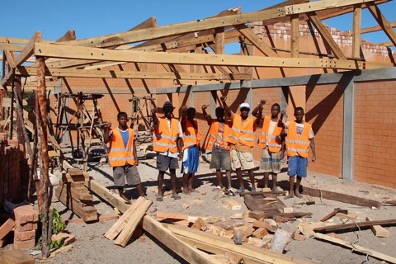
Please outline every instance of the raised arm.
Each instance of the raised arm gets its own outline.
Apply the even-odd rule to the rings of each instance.
[[[252,112],[252,115],[256,117],[257,118],[256,121],[257,126],[260,122],[262,118],[263,105],[264,106],[266,102],[266,100],[260,100],[260,103],[256,106]]]
[[[203,115],[206,120],[209,126],[210,124],[211,126],[212,119],[210,115],[206,112],[206,110],[208,106],[206,105],[202,105],[201,109],[202,108]]]
[[[281,111],[279,120],[278,121],[278,127],[284,127],[283,118],[286,114],[286,110],[285,109]]]
[[[157,108],[153,108],[152,111],[153,126],[156,127],[158,127],[159,123],[159,120],[156,114],[158,110]]]
[[[181,122],[182,131],[185,132],[186,130],[186,123],[187,107],[185,106],[183,106],[180,108],[181,112],[181,119],[180,124]]]
[[[231,117],[232,116],[232,112],[226,102],[226,98],[225,96],[221,96],[220,98],[221,104],[222,102],[223,108],[224,108],[227,115],[227,117]]]
[[[108,143],[110,141],[110,137],[109,135],[112,123],[111,125],[111,122],[108,122],[106,126],[104,128],[104,133],[103,135],[104,143]]]

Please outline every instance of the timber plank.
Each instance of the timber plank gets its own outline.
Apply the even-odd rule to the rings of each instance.
[[[139,197],[128,209],[116,222],[104,235],[107,238],[111,240],[115,239],[122,230],[126,224],[128,219],[128,218],[132,212],[134,212],[144,199],[143,197]]]
[[[171,231],[166,228],[161,224],[150,216],[145,215],[143,219],[143,229],[149,233],[185,260],[190,263],[203,263],[201,264],[210,263],[214,262],[208,258],[206,253],[202,252],[188,244],[185,243],[171,232]]]
[[[136,228],[141,221],[149,207],[151,206],[152,202],[151,200],[147,200],[145,199],[129,216],[126,224],[117,238],[114,243],[123,247],[125,247],[132,236]]]
[[[395,226],[396,224],[396,219],[390,219],[388,220],[381,220],[371,221],[359,222],[348,224],[331,225],[322,227],[316,228],[313,229],[314,232],[324,233],[335,232],[343,232],[361,229],[365,229],[370,228],[375,225],[388,226]]]
[[[222,237],[186,227],[179,226],[167,225],[168,229],[181,238],[189,240],[194,246],[209,252],[217,254],[223,254],[227,252],[241,256],[243,260],[251,260],[246,263],[249,263],[311,263],[294,257],[288,256],[262,248],[260,249],[245,243],[242,245],[235,245],[233,240]]]
[[[67,188],[62,188],[62,185],[58,185],[55,189],[55,194],[58,199],[67,207],[80,217],[86,222],[97,221],[98,219],[97,209],[92,206],[85,206],[80,202],[78,202],[72,198],[70,194],[67,190]]]
[[[381,260],[384,260],[391,263],[396,263],[396,258],[373,250],[368,248],[363,247],[355,244],[352,245],[350,242],[340,239],[326,235],[318,233],[315,233],[314,236],[319,239],[324,240],[341,245],[345,247],[353,249],[353,251],[356,251],[364,254],[368,254],[371,256]]]
[[[125,213],[128,208],[130,205],[126,204],[124,200],[119,196],[112,193],[105,187],[100,184],[91,178],[86,182],[85,183],[89,190],[93,192],[101,198],[109,203],[113,206],[115,207],[123,213]]]
[[[325,199],[333,200],[345,203],[353,204],[363,206],[379,208],[382,206],[381,202],[369,199],[359,197],[336,192],[317,189],[304,186],[303,187],[303,192],[301,193],[308,195]]]

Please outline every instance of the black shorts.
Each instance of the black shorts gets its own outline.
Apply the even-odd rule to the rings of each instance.
[[[169,169],[179,169],[178,158],[175,158],[159,154],[157,154],[157,169],[162,172],[166,171]]]

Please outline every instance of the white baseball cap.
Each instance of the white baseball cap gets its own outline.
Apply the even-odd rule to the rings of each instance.
[[[250,105],[247,103],[244,103],[240,104],[240,109],[245,108],[246,108],[250,109]]]

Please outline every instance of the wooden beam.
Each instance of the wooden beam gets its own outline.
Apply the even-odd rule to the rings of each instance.
[[[225,38],[224,27],[220,27],[215,29],[215,38],[214,36],[215,42],[215,52],[218,54],[224,54],[224,48]]]
[[[76,39],[76,35],[74,30],[68,30],[63,36],[56,40],[56,42],[60,42],[65,41],[75,40]]]
[[[119,234],[125,226],[130,216],[141,204],[145,199],[144,197],[140,197],[135,201],[134,201],[130,207],[127,210],[111,227],[104,235],[107,239],[112,240],[114,240]]]
[[[137,30],[142,29],[153,28],[158,26],[157,23],[156,18],[154,17],[150,17],[136,26],[130,29],[129,31]]]
[[[333,52],[336,57],[336,58],[340,59],[345,60],[347,59],[340,48],[334,40],[331,35],[322,22],[318,17],[315,12],[311,12],[313,13],[307,13],[308,17],[320,34],[325,42],[326,43],[327,43]]]
[[[300,36],[299,27],[299,16],[297,15],[292,15],[294,16],[290,16],[291,20],[291,44],[290,42],[291,48],[291,57],[295,58],[299,57],[299,34]]]
[[[249,79],[252,75],[241,73],[198,73],[176,72],[153,72],[131,71],[109,70],[84,70],[66,69],[62,69],[46,68],[46,76],[63,77],[97,78],[127,79],[174,79],[197,80],[242,80]],[[35,76],[35,67],[27,67],[19,66],[14,74],[19,75],[26,77],[31,76]]]
[[[371,229],[375,236],[378,237],[389,237],[389,231],[381,226],[379,225],[374,225],[370,227],[372,228]],[[371,218],[367,217],[366,216],[366,221],[374,221]]]
[[[236,25],[235,28],[237,30],[244,36],[258,49],[265,55],[271,57],[279,57],[279,55],[269,46],[262,40],[249,28],[245,25]]]
[[[134,211],[130,213],[127,222],[123,228],[119,235],[115,241],[114,244],[124,247],[126,246],[133,234],[135,230],[136,229],[146,213],[146,212],[151,205],[153,201],[145,199]]]
[[[364,28],[361,29],[361,34],[364,34],[374,32],[381,31],[383,30],[381,26],[377,25],[379,26],[376,26]],[[396,21],[394,21],[389,23],[392,28],[395,28],[396,26]]]
[[[102,199],[118,209],[120,212],[125,213],[128,208],[130,205],[125,204],[125,200],[123,199],[119,196],[112,193],[106,188],[91,178],[90,178],[88,182],[85,182],[85,186],[90,190],[93,192]]]
[[[167,225],[168,229],[180,237],[186,238],[191,241],[198,242],[193,245],[204,250],[213,251],[213,253],[219,253],[230,252],[238,255],[244,258],[251,259],[256,261],[252,263],[279,263],[277,264],[286,263],[307,263],[306,261],[295,258],[292,256],[288,256],[262,248],[259,249],[246,243],[242,245],[236,245],[232,240],[212,234],[193,229],[186,227],[181,226]],[[205,248],[200,247],[205,244]]]
[[[320,234],[317,233],[313,235],[315,238],[328,241],[332,243],[338,244],[348,248],[352,249],[352,251],[356,251],[365,255],[368,254],[368,255],[378,259],[386,261],[390,263],[396,263],[396,258],[376,251],[362,246],[351,243],[351,242],[336,238],[328,235]]]
[[[202,252],[195,248],[185,243],[180,239],[174,235],[171,231],[166,228],[161,224],[150,216],[146,215],[143,219],[143,229],[149,233],[174,252],[179,256],[186,260],[189,263],[213,263],[208,257],[206,253]]]
[[[330,4],[325,1],[312,2],[283,7],[269,9],[260,11],[222,17],[217,17],[194,21],[158,27],[148,30],[139,30],[91,38],[80,40],[72,41],[72,45],[96,47],[108,47],[115,46],[137,42],[169,36],[209,29],[245,24],[272,18],[283,17],[301,12],[309,12],[351,5],[375,0],[333,0]]]
[[[348,60],[340,60],[317,58],[276,58],[257,56],[229,55],[210,54],[212,55],[198,54],[175,53],[157,52],[153,53],[133,51],[117,51],[97,48],[83,47],[37,43],[34,52],[36,56],[41,56],[76,59],[87,59],[113,61],[126,62],[137,62],[174,64],[217,65],[223,66],[278,67],[307,68],[325,68],[350,69],[367,69],[369,64],[365,62]]]
[[[361,27],[361,6],[356,5],[354,8],[353,19],[353,27],[352,46],[352,57],[355,58],[360,58],[361,42],[361,35],[360,31]]]
[[[369,5],[368,3],[368,8],[371,13],[381,27],[384,31],[384,32],[389,38],[392,43],[396,46],[396,32],[395,32],[390,24],[383,15],[380,10],[375,4],[371,3]]]
[[[34,46],[37,41],[41,36],[41,32],[37,31],[23,50],[18,56],[16,59],[15,63],[16,65],[14,66],[18,66],[25,62],[33,53],[34,49]]]
[[[324,199],[326,199],[338,201],[346,203],[358,205],[363,206],[379,208],[382,206],[382,203],[377,201],[359,197],[336,192],[329,191],[312,188],[305,186],[303,186],[303,193],[311,196],[320,197]]]
[[[2,43],[4,44],[0,44],[0,50],[6,51],[19,52],[21,51],[26,47],[24,46],[9,44],[9,43],[6,44]]]
[[[396,224],[396,219],[389,219],[387,220],[379,220],[371,221],[357,222],[349,224],[343,224],[331,225],[322,227],[314,228],[313,231],[316,232],[321,233],[340,232],[344,232],[358,230],[370,228],[375,225],[388,226],[395,226]]]

